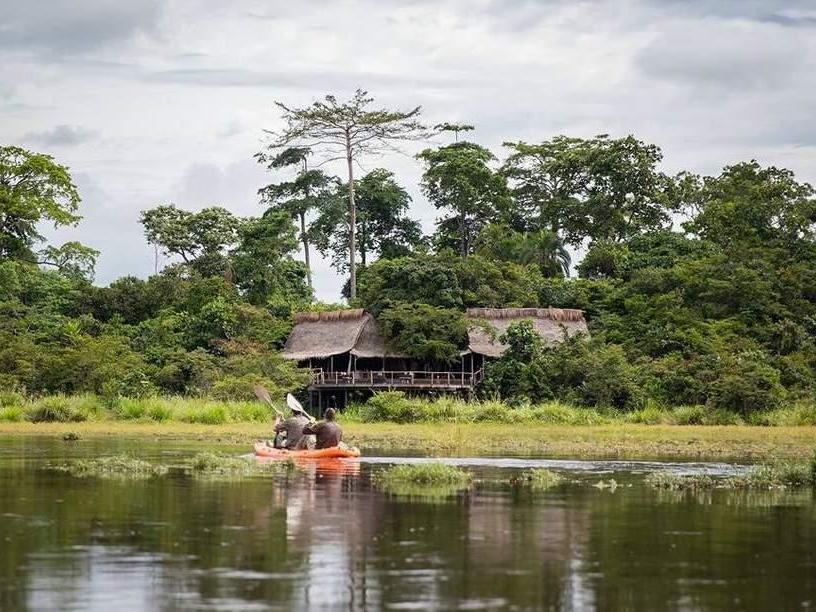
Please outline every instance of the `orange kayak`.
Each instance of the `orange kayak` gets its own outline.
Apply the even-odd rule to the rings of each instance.
[[[300,450],[292,451],[284,449],[276,449],[269,446],[263,442],[257,442],[255,445],[255,452],[256,456],[284,459],[306,458],[311,459],[340,458],[355,458],[360,456],[359,449],[352,447],[332,447],[324,449],[314,450]]]

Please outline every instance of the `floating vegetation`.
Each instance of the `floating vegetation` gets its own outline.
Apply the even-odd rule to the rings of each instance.
[[[65,441],[77,441],[81,439],[80,435],[78,433],[74,432],[70,431],[72,432],[67,432],[63,434],[62,439]]]
[[[372,480],[377,487],[390,493],[401,496],[425,498],[436,498],[450,496],[461,490],[469,487],[472,479],[469,473],[459,468],[439,463],[429,463],[427,464],[408,464],[392,466],[374,474]]]
[[[816,485],[816,464],[812,464],[785,462],[777,462],[753,467],[744,474],[735,476],[717,478],[707,474],[683,475],[664,472],[658,472],[647,475],[645,483],[654,488],[670,490],[738,489],[751,490],[765,490],[797,488]]]
[[[276,474],[290,471],[294,469],[294,463],[290,460],[281,460],[265,462],[258,462],[254,457],[250,458],[211,452],[203,452],[194,456],[189,465],[190,471],[195,475],[199,476],[234,477]]]
[[[565,481],[564,477],[557,473],[545,468],[533,468],[523,472],[518,482],[522,484],[527,485],[534,491],[544,491],[561,484]]]
[[[618,487],[619,485],[615,479],[610,479],[606,481],[601,480],[596,483],[592,486],[600,490],[610,490],[610,492],[614,492]]]
[[[55,469],[66,472],[76,477],[88,477],[134,479],[144,479],[164,475],[168,470],[167,466],[157,465],[126,455],[119,455],[95,459],[79,460]]]
[[[707,474],[688,475],[684,475],[668,472],[655,472],[648,475],[645,480],[646,484],[656,489],[675,490],[693,490],[714,488],[721,479],[716,479]]]

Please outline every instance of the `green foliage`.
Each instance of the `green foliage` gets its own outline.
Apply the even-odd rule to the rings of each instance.
[[[360,271],[357,303],[377,316],[386,309],[405,303],[421,303],[445,309],[461,309],[471,307],[521,307],[538,305],[537,291],[543,278],[539,269],[533,265],[523,265],[512,262],[490,260],[477,255],[461,258],[417,254],[390,260],[380,260]]]
[[[621,241],[639,233],[668,226],[670,211],[676,206],[669,196],[671,185],[667,177],[655,168],[662,158],[661,148],[640,141],[631,136],[615,139],[601,135],[591,139],[568,138],[561,135],[541,144],[507,143],[511,153],[503,168],[520,209],[518,216],[535,229],[549,229],[560,231],[569,244],[579,245],[584,239]]]
[[[12,405],[8,406],[4,406],[0,407],[0,422],[17,422],[22,421],[25,416],[25,413],[22,407],[17,405]]]
[[[471,483],[471,475],[460,468],[438,463],[427,463],[423,464],[409,464],[395,465],[375,473],[372,478],[375,486],[395,495],[410,497],[442,497],[454,494],[458,491],[469,487]]]
[[[552,346],[541,346],[530,322],[522,321],[510,325],[501,340],[511,347],[499,359],[486,365],[484,391],[506,398],[522,398],[535,402],[551,399],[573,402],[583,405],[624,409],[637,408],[643,401],[643,393],[638,383],[637,371],[619,346],[604,344],[594,339],[574,336]]]
[[[518,232],[506,225],[493,223],[484,227],[476,240],[475,253],[489,260],[514,262],[525,266],[535,265],[544,277],[554,277],[569,276],[571,257],[559,236],[554,232],[546,230],[539,230],[531,232]]]
[[[781,461],[757,466],[748,470],[745,474],[723,478],[713,477],[707,474],[693,475],[682,475],[665,472],[657,472],[648,475],[645,482],[654,488],[677,490],[714,489],[738,489],[761,490],[808,487],[816,485],[816,480],[813,465],[806,463],[797,463]]]
[[[42,239],[38,231],[38,224],[52,223],[56,226],[73,225],[79,221],[78,211],[80,197],[66,167],[57,164],[51,156],[35,153],[16,146],[1,146],[0,151],[0,258],[18,259],[35,261],[31,249],[34,244]]]
[[[396,351],[406,354],[414,358],[434,363],[450,363],[457,359],[461,351],[466,347],[468,334],[468,324],[462,312],[448,309],[439,308],[425,304],[400,304],[381,313],[379,317],[382,332]]]
[[[407,191],[397,183],[392,172],[378,167],[355,182],[356,224],[356,247],[362,267],[379,257],[394,258],[408,255],[423,243],[421,228],[418,222],[405,216],[411,201]],[[348,188],[346,184],[334,198],[326,198],[318,209],[318,215],[310,226],[309,233],[311,239],[323,256],[331,258],[333,267],[341,273],[348,272],[348,257],[350,236],[347,215]]]
[[[356,418],[363,422],[383,422],[408,423],[417,422],[440,423],[537,423],[559,425],[594,425],[612,422],[612,418],[602,414],[595,410],[551,402],[537,405],[512,405],[495,400],[468,402],[459,399],[441,398],[434,400],[406,397],[402,392],[391,391],[374,394],[363,406],[355,407],[345,413],[345,418]]]
[[[117,455],[98,459],[78,460],[57,469],[70,473],[73,476],[83,478],[90,477],[124,479],[144,479],[165,475],[169,469],[165,466],[157,465],[126,455]]]
[[[53,396],[41,399],[37,401],[26,410],[26,419],[34,423],[45,422],[79,422],[87,420],[90,416],[89,411],[85,406],[78,406],[72,403],[71,399],[63,396]]]
[[[504,177],[489,166],[496,159],[488,149],[474,143],[462,141],[435,149],[426,149],[416,156],[426,164],[421,184],[423,192],[433,205],[448,214],[439,220],[435,241],[438,247],[452,249],[463,257],[472,253],[475,240],[484,226],[491,220],[500,218],[500,212],[509,206],[509,195]]]

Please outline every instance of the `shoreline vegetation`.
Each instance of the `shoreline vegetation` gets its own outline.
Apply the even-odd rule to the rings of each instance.
[[[433,399],[407,397],[401,392],[388,391],[376,394],[363,404],[353,404],[341,412],[345,423],[454,424],[476,423],[518,425],[583,426],[619,425],[796,427],[801,426],[816,426],[816,401],[799,401],[779,408],[742,415],[736,412],[699,405],[668,407],[651,404],[636,410],[622,410],[591,408],[554,401],[535,404],[527,403],[513,404],[497,400],[466,401],[445,397]],[[109,397],[88,394],[29,397],[18,392],[0,392],[0,423],[30,422],[35,423],[132,422],[222,425],[241,423],[271,423],[275,416],[269,407],[257,401],[223,400],[185,396]]]
[[[346,442],[362,449],[363,454],[420,453],[435,456],[475,455],[496,456],[518,456],[701,460],[708,459],[759,462],[775,459],[808,459],[816,446],[816,427],[691,426],[626,424],[581,426],[537,424],[521,426],[509,424],[465,423],[442,427],[433,424],[358,423],[341,421]],[[232,423],[220,425],[207,425],[196,423],[133,421],[87,421],[79,423],[58,423],[0,422],[0,436],[30,437],[47,436],[61,439],[69,435],[80,443],[94,438],[149,439],[167,442],[194,442],[246,448],[248,452],[253,441],[271,436],[271,423]]]

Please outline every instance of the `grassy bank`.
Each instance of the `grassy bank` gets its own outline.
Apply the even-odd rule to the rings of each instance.
[[[723,426],[747,425],[772,427],[816,426],[816,403],[801,401],[770,411],[753,413],[747,416],[703,406],[664,407],[649,405],[640,410],[624,412],[597,409],[554,402],[512,405],[499,401],[466,402],[450,398],[428,399],[408,398],[399,392],[385,392],[375,395],[364,404],[351,406],[343,412],[343,421],[350,423],[542,425],[573,426],[649,425],[680,426],[688,425]],[[270,424],[274,414],[268,406],[256,401],[221,401],[191,397],[104,398],[93,395],[60,395],[32,398],[13,392],[0,392],[0,422],[66,423],[101,422],[177,423],[215,425],[246,423]]]
[[[420,452],[435,455],[537,455],[558,457],[663,458],[729,458],[737,460],[758,461],[772,458],[809,458],[816,447],[816,428],[807,427],[681,426],[626,424],[579,426],[534,424],[514,425],[510,424],[466,423],[454,425],[371,423],[348,422],[341,419],[346,441],[360,447],[365,455],[375,450],[386,453]],[[270,436],[270,424],[234,423],[222,425],[205,425],[196,423],[128,421],[88,421],[80,423],[0,423],[0,436],[32,436],[41,435],[61,437],[70,432],[78,434],[81,440],[96,437],[150,438],[169,441],[190,440],[249,446],[256,439]]]

